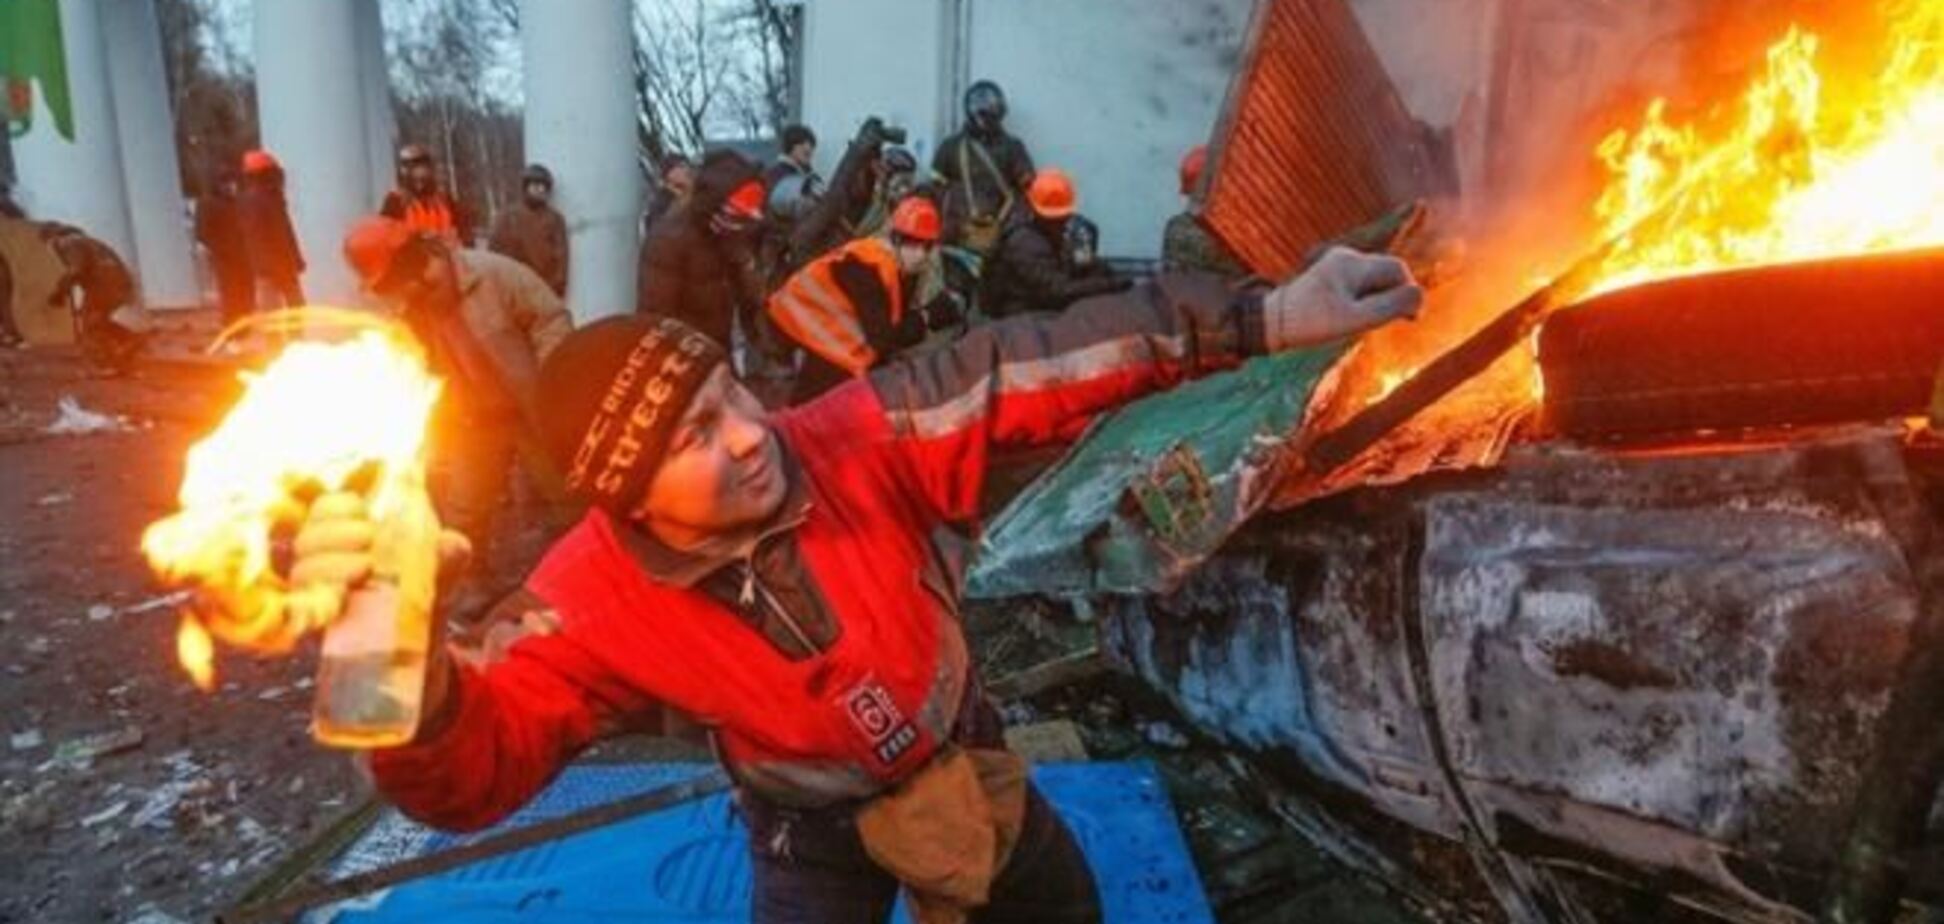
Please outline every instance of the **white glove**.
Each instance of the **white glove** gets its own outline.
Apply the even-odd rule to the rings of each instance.
[[[1267,349],[1272,352],[1311,346],[1370,330],[1401,317],[1414,318],[1422,305],[1423,293],[1402,261],[1392,256],[1365,254],[1341,247],[1333,247],[1301,274],[1263,296],[1264,330]]]

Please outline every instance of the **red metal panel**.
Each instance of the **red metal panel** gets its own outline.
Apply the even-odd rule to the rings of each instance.
[[[1395,204],[1429,194],[1435,185],[1433,163],[1422,127],[1410,117],[1345,0],[1262,0],[1256,8],[1243,64],[1230,87],[1211,150],[1209,176],[1197,200],[1197,212],[1210,231],[1256,273],[1274,279],[1292,272],[1315,245],[1374,219]]]

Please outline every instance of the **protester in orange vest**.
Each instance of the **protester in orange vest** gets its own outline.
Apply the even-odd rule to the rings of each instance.
[[[793,404],[809,400],[850,378],[859,377],[899,350],[920,343],[926,332],[925,312],[911,305],[915,283],[936,254],[941,232],[938,210],[928,199],[908,196],[894,212],[888,236],[859,238],[813,261],[787,279],[767,300],[767,311],[775,325],[807,351],[796,383]]]
[[[397,154],[397,188],[388,193],[380,209],[381,216],[401,221],[411,229],[435,235],[456,246],[470,247],[474,244],[470,217],[458,202],[441,189],[435,164],[429,149],[420,144],[410,143],[401,147]]]

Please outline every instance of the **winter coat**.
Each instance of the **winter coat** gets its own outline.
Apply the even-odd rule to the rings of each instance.
[[[544,203],[537,206],[523,202],[506,210],[501,216],[490,241],[490,249],[521,262],[541,277],[556,294],[565,295],[569,265],[569,237],[564,217],[550,205]]]
[[[405,320],[431,349],[434,364],[458,386],[454,398],[468,416],[482,420],[535,420],[533,403],[540,364],[571,331],[572,321],[560,299],[532,270],[512,259],[494,252],[453,250],[452,255],[460,296],[456,317],[416,305],[406,308]]]
[[[303,275],[306,265],[286,204],[281,176],[274,179],[252,179],[240,197],[250,264],[258,278],[269,280],[295,280]]]
[[[1171,272],[1196,271],[1238,276],[1248,273],[1233,256],[1201,226],[1192,214],[1183,212],[1174,216],[1166,223],[1161,252],[1162,269]]]
[[[753,239],[725,239],[711,229],[711,220],[732,191],[758,174],[754,164],[731,151],[710,152],[698,171],[695,189],[688,201],[669,210],[651,228],[640,249],[636,310],[677,318],[706,333],[726,348],[730,347],[734,318],[740,307],[752,308],[762,302],[763,286],[756,267]]]
[[[1063,253],[1063,241],[1046,223],[1033,220],[1020,220],[1009,224],[1001,237],[998,249],[984,271],[984,291],[983,304],[988,316],[1001,317],[1036,311],[1060,311],[1081,298],[1127,289],[1131,282],[1108,275],[1078,275],[1071,270]]]
[[[213,191],[197,201],[195,230],[197,240],[207,248],[213,273],[221,279],[243,279],[245,283],[253,277],[243,206],[236,196]]]
[[[1097,415],[1183,379],[1234,365],[1263,346],[1260,295],[1233,293],[1212,277],[1170,277],[1063,314],[1026,317],[978,327],[950,348],[895,362],[769,420],[789,462],[787,499],[746,558],[678,552],[596,509],[556,543],[529,578],[527,632],[500,647],[488,664],[456,664],[442,713],[427,718],[428,733],[411,745],[371,752],[377,787],[410,816],[441,828],[472,829],[492,824],[525,803],[594,740],[666,708],[711,727],[720,757],[744,794],[771,804],[822,806],[873,798],[926,766],[947,741],[967,744],[980,733],[972,715],[988,714],[957,617],[967,537],[975,528],[989,461],[1009,451],[1059,445],[1076,437]]]

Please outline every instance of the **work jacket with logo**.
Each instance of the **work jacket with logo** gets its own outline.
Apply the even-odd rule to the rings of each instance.
[[[412,745],[373,752],[371,765],[378,787],[410,816],[440,827],[466,829],[487,826],[524,804],[590,743],[656,709],[674,709],[711,730],[727,769],[746,795],[780,805],[824,806],[871,798],[921,768],[946,741],[965,740],[967,711],[981,708],[958,616],[960,555],[977,516],[988,465],[1007,452],[1069,442],[1099,413],[1180,380],[1234,364],[1263,344],[1260,299],[1208,277],[1167,277],[1058,315],[1024,317],[975,328],[950,348],[891,363],[769,421],[790,463],[790,498],[750,551],[733,556],[675,552],[603,512],[592,512],[550,549],[524,589],[536,607],[521,633],[483,662],[459,665],[444,707]]]

